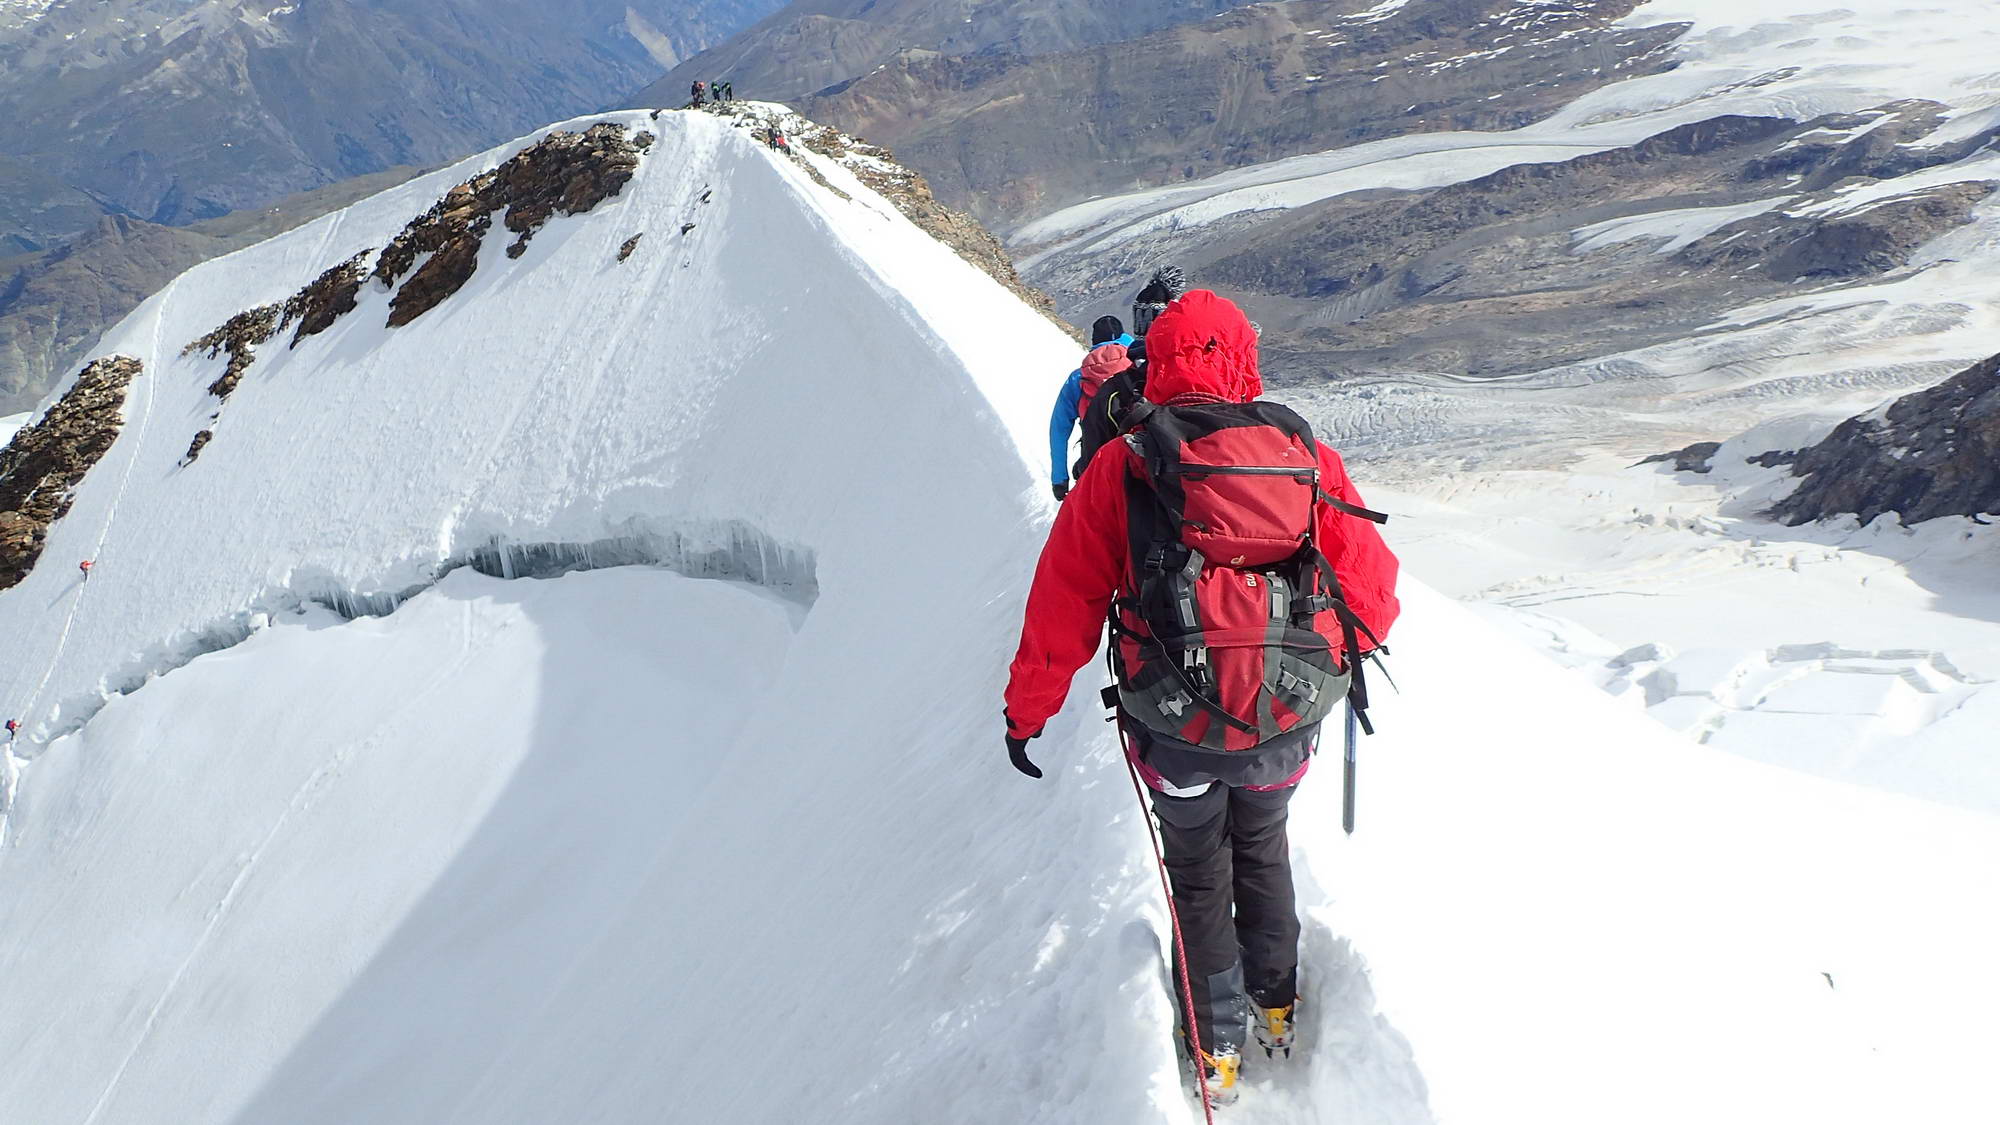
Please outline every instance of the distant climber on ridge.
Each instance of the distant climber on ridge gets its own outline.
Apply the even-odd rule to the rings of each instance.
[[[1288,408],[1263,400],[1255,334],[1240,308],[1211,292],[1197,289],[1171,303],[1150,326],[1146,399],[1126,440],[1112,443],[1085,469],[1059,512],[1039,561],[1005,698],[1006,744],[1012,765],[1032,778],[1043,776],[1026,750],[1064,703],[1073,675],[1095,655],[1108,618],[1112,635],[1117,719],[1130,767],[1150,787],[1185,952],[1176,981],[1184,1011],[1192,1011],[1207,1099],[1230,1102],[1250,1027],[1268,1052],[1291,1049],[1300,935],[1286,836],[1288,802],[1316,747],[1319,725],[1345,702],[1364,703],[1359,662],[1382,643],[1398,614],[1395,560],[1335,452],[1314,440],[1307,424]]]
[[[691,86],[691,99],[690,106],[699,107],[705,104],[707,89],[706,82],[697,79]]]
[[[1097,319],[1092,326],[1090,350],[1079,367],[1067,376],[1060,390],[1051,416],[1050,433],[1052,487],[1056,500],[1063,501],[1070,487],[1069,442],[1081,415],[1087,410],[1105,381],[1131,367],[1126,351],[1134,342],[1116,316],[1105,315]]]
[[[1139,350],[1133,357],[1136,362],[1143,363],[1146,358],[1144,341],[1155,318],[1163,312],[1168,305],[1188,291],[1184,272],[1177,265],[1167,264],[1157,268],[1133,301],[1132,332],[1140,342]]]

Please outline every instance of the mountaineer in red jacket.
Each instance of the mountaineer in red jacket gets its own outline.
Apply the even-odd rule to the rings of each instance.
[[[1111,623],[1118,718],[1128,757],[1151,790],[1186,947],[1187,1004],[1194,1010],[1210,1095],[1231,1101],[1248,1023],[1268,1052],[1290,1047],[1300,936],[1285,832],[1289,795],[1308,767],[1321,721],[1349,698],[1362,656],[1380,645],[1397,617],[1396,564],[1336,453],[1315,441],[1296,413],[1262,400],[1255,331],[1239,307],[1207,290],[1186,293],[1158,316],[1147,334],[1149,412],[1092,460],[1060,510],[1039,562],[1006,695],[1007,745],[1016,769],[1039,779],[1025,748],[1063,704],[1074,674],[1096,654],[1107,620]]]

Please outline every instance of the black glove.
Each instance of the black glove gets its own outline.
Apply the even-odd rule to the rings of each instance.
[[[1070,490],[1071,486],[1068,481],[1058,481],[1052,483],[1052,489],[1055,500],[1060,503],[1065,500]]]
[[[1040,779],[1044,776],[1043,771],[1028,758],[1026,748],[1030,739],[1039,737],[1041,733],[1039,730],[1025,738],[1018,738],[1012,735],[1013,723],[1008,719],[1006,742],[1010,761],[1017,770],[1033,779]]]

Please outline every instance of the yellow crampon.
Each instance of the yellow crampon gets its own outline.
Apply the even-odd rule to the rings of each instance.
[[[1258,1042],[1265,1050],[1267,1057],[1279,1052],[1289,1057],[1292,1043],[1295,1003],[1276,1008],[1256,1007],[1253,1024]]]
[[[1226,1106],[1234,1103],[1239,1096],[1238,1080],[1240,1075],[1241,1055],[1233,1051],[1212,1055],[1204,1051],[1202,1057],[1204,1063],[1203,1079],[1207,1087],[1209,1099],[1215,1106]]]

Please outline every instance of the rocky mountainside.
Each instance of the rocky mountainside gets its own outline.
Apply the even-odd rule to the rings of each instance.
[[[16,585],[33,569],[45,546],[50,525],[69,512],[77,486],[114,443],[123,421],[122,410],[130,382],[143,373],[143,363],[130,357],[112,356],[91,363],[43,418],[19,431],[0,451],[0,591]]]
[[[743,96],[794,101],[853,80],[910,51],[948,56],[1027,57],[1129,40],[1164,27],[1196,22],[1245,5],[1245,0],[991,0],[798,0],[746,31],[687,61],[640,94],[634,105],[677,106],[686,100],[691,81],[730,78]]]
[[[51,250],[0,258],[0,414],[33,408],[57,378],[74,370],[102,333],[175,276],[208,259],[243,248],[345,206],[414,175],[418,169],[396,168],[286,198],[274,204],[183,227],[168,226],[119,215],[98,217],[95,226]]]
[[[1967,222],[1999,184],[1973,179],[1899,191],[1892,183],[1922,161],[1942,166],[2000,138],[2000,129],[1954,146],[1911,147],[1939,123],[1939,105],[1901,105],[1808,121],[1727,115],[1667,130],[1634,144],[1563,160],[1512,165],[1487,176],[1434,189],[1365,191],[1290,210],[1261,211],[1193,230],[1167,228],[1124,241],[1108,256],[1095,247],[1043,262],[1033,276],[1071,309],[1087,309],[1134,258],[1173,258],[1207,281],[1250,296],[1272,349],[1300,376],[1319,377],[1392,366],[1485,379],[1525,374],[1687,336],[1746,301],[1885,276],[1902,269],[1917,247]],[[1851,206],[1851,192],[1871,188],[1866,207]]]
[[[1418,132],[1511,129],[1544,117],[1596,86],[1671,66],[1667,48],[1683,27],[1620,25],[1639,0],[1580,0],[1570,5],[1525,7],[1516,0],[1420,0],[1408,4],[1367,0],[1297,0],[1252,6],[1141,38],[1042,56],[906,53],[844,87],[809,99],[805,112],[883,142],[930,178],[944,196],[1002,230],[1074,202],[1100,195],[1173,184],[1279,158]]]
[[[422,4],[373,0],[109,0],[11,8],[0,26],[0,169],[0,249],[40,249],[91,224],[83,208],[171,225],[200,220],[392,166],[433,164],[539,125],[612,103],[688,55],[775,8],[774,0],[434,0]]]
[[[1553,4],[1500,0],[1300,0],[1282,4],[1053,5],[1044,0],[929,5],[853,5],[868,17],[833,19],[818,5],[796,4],[682,67],[640,96],[640,104],[679,105],[692,78],[736,74],[740,94],[804,97],[802,111],[892,148],[908,165],[921,169],[945,200],[1000,230],[1095,195],[1174,183],[1271,159],[1420,131],[1511,128],[1544,116],[1592,87],[1669,65],[1666,48],[1683,26],[1619,26],[1640,0],[1586,0]]]
[[[1881,409],[1847,420],[1823,441],[1800,452],[1791,469],[1804,483],[1774,507],[1772,515],[1792,525],[1844,515],[1856,515],[1864,524],[1885,513],[1898,513],[1905,525],[1945,516],[1972,516],[2000,512],[2000,356],[1995,356],[1928,390],[1910,394]]]

